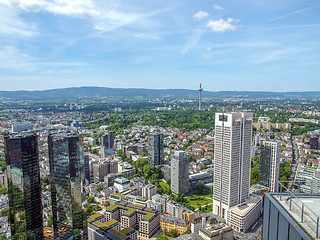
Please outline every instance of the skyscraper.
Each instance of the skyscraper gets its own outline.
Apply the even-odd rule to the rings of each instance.
[[[74,239],[86,239],[87,230],[86,217],[83,211],[82,204],[84,199],[83,184],[85,175],[84,170],[84,158],[78,135],[68,134],[50,134],[48,137],[49,157],[50,167],[51,192],[52,202],[53,220],[54,238],[63,239],[68,239],[73,236]]]
[[[180,193],[186,194],[189,190],[189,162],[186,153],[183,151],[176,151],[173,156],[171,160],[171,189],[174,194],[177,195]]]
[[[101,148],[100,153],[101,151],[101,157],[104,158],[105,158],[109,155],[114,155],[114,137],[112,133],[107,133],[109,134],[102,135],[100,139],[101,141]]]
[[[261,145],[260,164],[259,179],[259,183],[267,187],[269,187],[269,191],[272,192],[278,192],[278,191],[279,170],[281,151],[281,143],[276,141],[263,141]]]
[[[252,140],[252,123],[253,117],[252,113],[247,113],[234,112],[230,113],[216,113],[215,128],[214,175],[213,202],[213,212],[222,217],[226,218],[226,213],[229,208],[243,202],[248,199],[249,195],[250,183],[251,146]]]
[[[153,132],[149,134],[148,139],[148,164],[152,166],[154,166],[159,165],[163,163],[164,151],[164,145],[163,141],[164,137],[162,133],[154,132]]]
[[[37,134],[23,133],[25,134],[13,135],[5,135],[5,155],[7,167],[8,190],[9,200],[9,215],[8,217],[11,228],[12,239],[16,240],[21,239],[43,239],[43,222],[42,213],[41,190],[38,147]]]

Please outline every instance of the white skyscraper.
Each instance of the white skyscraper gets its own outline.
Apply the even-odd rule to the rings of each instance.
[[[259,179],[259,183],[267,187],[269,187],[269,191],[272,192],[278,192],[279,169],[280,165],[281,147],[281,143],[277,141],[263,141],[261,146],[260,163]]]
[[[235,205],[245,202],[249,198],[250,182],[251,154],[252,134],[252,125],[253,117],[252,113],[244,112],[245,113],[235,112],[230,113],[216,113],[215,128],[215,141],[214,164],[214,178],[213,201],[213,213],[225,218],[228,210]]]

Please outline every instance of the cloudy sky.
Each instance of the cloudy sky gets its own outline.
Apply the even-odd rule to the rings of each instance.
[[[320,90],[320,0],[270,0],[266,1],[254,0],[131,0],[0,0],[0,90],[26,90],[59,88],[77,86],[97,86],[131,88],[176,88],[197,89],[201,80],[205,90],[217,91],[224,90],[295,91]]]

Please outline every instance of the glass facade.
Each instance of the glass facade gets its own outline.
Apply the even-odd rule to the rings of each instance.
[[[271,165],[271,161],[272,155],[271,157],[272,152],[271,151],[271,147],[269,146],[262,145],[261,148],[260,160],[259,179],[259,184],[268,187],[270,186],[270,175]]]
[[[9,205],[9,215],[8,217],[11,228],[12,239],[16,240],[25,239],[43,239],[43,227],[41,195],[41,187],[38,148],[38,140],[36,134],[25,133],[27,134],[13,135],[5,135],[5,153],[7,168],[8,185]]]
[[[85,198],[83,188],[83,184],[85,176],[85,162],[80,140],[78,135],[68,134],[50,134],[48,139],[50,170],[51,191],[52,201],[53,219],[54,239],[68,239],[73,237],[73,239],[87,239],[87,225],[86,217],[83,210],[83,202]]]

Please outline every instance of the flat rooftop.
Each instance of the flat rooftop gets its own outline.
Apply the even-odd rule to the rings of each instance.
[[[313,237],[317,236],[316,235],[316,226],[317,218],[320,217],[320,194],[316,194],[312,195],[308,194],[295,194],[296,198],[292,198],[291,209],[290,208],[290,199],[289,194],[282,194],[280,201],[280,194],[272,194],[272,197],[276,199],[277,201],[286,211],[300,226],[303,230]],[[304,205],[304,212],[303,221],[301,222],[302,209],[302,205]],[[319,229],[320,232],[320,226]]]

